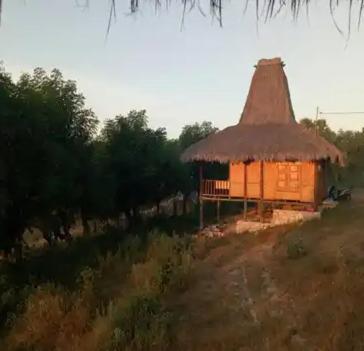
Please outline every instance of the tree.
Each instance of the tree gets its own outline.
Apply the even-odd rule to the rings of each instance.
[[[180,133],[179,140],[180,146],[182,150],[186,149],[189,146],[205,138],[209,135],[218,131],[218,128],[214,127],[211,122],[205,121],[201,123],[195,123],[191,125],[185,125],[182,130],[181,135]]]
[[[306,118],[299,121],[307,128],[316,130],[318,133],[329,141],[333,143],[346,154],[347,164],[345,168],[341,168],[334,166],[332,167],[333,175],[333,181],[351,185],[364,186],[364,128],[360,131],[347,131],[339,130],[337,133],[330,129],[325,119],[320,119],[316,121]]]
[[[56,213],[62,222],[63,229],[66,235],[69,227],[69,213],[78,208],[82,190],[82,161],[96,131],[97,120],[92,111],[84,108],[84,98],[77,90],[75,82],[63,79],[62,74],[57,70],[53,70],[49,76],[43,69],[35,69],[33,75],[23,74],[15,85],[3,71],[1,75],[0,145],[0,163],[2,167],[2,181],[0,185],[0,194],[6,194],[1,216],[2,239],[10,245],[15,240],[20,240],[26,227],[41,222],[43,229],[51,222],[50,218]]]
[[[125,116],[120,115],[107,121],[101,133],[101,139],[104,144],[105,152],[105,171],[109,176],[110,181],[113,185],[114,201],[114,212],[117,217],[123,211],[130,221],[135,221],[138,215],[140,207],[149,204],[158,203],[166,197],[178,191],[178,182],[181,166],[174,143],[167,140],[166,131],[162,128],[154,130],[148,127],[148,120],[145,109],[140,111],[131,111]]]
[[[301,124],[307,128],[316,131],[327,140],[332,143],[334,143],[335,142],[336,136],[335,132],[331,130],[327,123],[325,119],[319,119],[315,120],[315,121],[308,118],[305,118],[300,120],[300,124]]]
[[[213,126],[211,122],[205,121],[201,123],[195,123],[191,125],[185,125],[179,137],[179,143],[181,152],[191,145],[209,136],[209,135],[217,132],[218,128]],[[185,197],[193,190],[198,189],[199,185],[199,166],[195,163],[186,165],[186,172],[189,172],[185,182],[184,193]],[[204,173],[216,178],[222,177],[226,177],[226,167],[219,164],[209,163],[204,166]]]

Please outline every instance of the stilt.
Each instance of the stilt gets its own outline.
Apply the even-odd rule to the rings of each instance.
[[[217,222],[219,225],[220,221],[220,202],[221,201],[217,200]]]
[[[201,197],[203,190],[202,186],[203,188],[203,169],[201,164],[199,167],[199,193]]]
[[[264,204],[262,200],[260,200],[258,205],[259,207],[259,214],[260,222],[263,222],[264,220]]]
[[[247,218],[247,200],[245,197],[244,202],[244,220],[248,219]]]
[[[202,230],[204,226],[203,221],[203,200],[200,196],[200,219],[199,217],[200,225],[200,230]]]
[[[202,230],[204,226],[203,221],[203,201],[202,197],[203,191],[203,172],[202,165],[200,165],[199,168],[199,206],[200,204],[199,213],[200,211],[199,218],[200,216],[199,221],[200,230]]]

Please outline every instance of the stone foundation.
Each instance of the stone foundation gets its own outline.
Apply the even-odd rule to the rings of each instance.
[[[247,232],[254,233],[264,230],[268,228],[280,225],[303,222],[307,221],[321,218],[321,212],[296,211],[294,210],[286,210],[275,209],[273,212],[272,220],[266,223],[242,220],[238,220],[232,223],[222,226],[215,225],[209,226],[203,229],[200,233],[200,235],[211,237],[219,237],[230,234],[239,234]]]
[[[296,211],[290,210],[284,210],[277,209],[273,210],[273,215],[271,223],[273,225],[280,225],[293,223],[298,222],[303,222],[315,219],[320,219],[321,217],[321,212]]]
[[[321,219],[321,212],[296,211],[294,210],[286,210],[274,209],[272,219],[269,223],[253,222],[241,220],[236,221],[230,228],[229,232],[233,232],[238,234],[246,232],[251,232],[255,233],[268,228],[280,225],[302,222],[304,222],[315,219]]]
[[[249,222],[251,221],[238,220],[235,224],[234,227],[233,232],[240,234],[246,232],[252,232],[254,233],[268,228],[272,226],[271,223]]]

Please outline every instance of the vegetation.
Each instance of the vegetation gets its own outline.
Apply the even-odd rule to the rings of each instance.
[[[299,232],[286,228],[270,229],[260,236],[226,237],[217,239],[197,238],[185,234],[194,230],[196,222],[193,212],[180,217],[167,218],[157,214],[162,200],[181,194],[186,198],[197,186],[197,165],[183,165],[179,159],[182,150],[217,130],[208,122],[185,126],[178,140],[168,139],[164,128],[155,129],[149,128],[146,110],[134,111],[109,119],[98,130],[98,121],[94,113],[85,106],[84,98],[73,81],[65,80],[57,69],[49,74],[37,68],[32,74],[24,74],[16,83],[2,70],[0,74],[0,249],[9,255],[0,261],[0,331],[1,349],[9,351],[75,350],[88,351],[184,349],[232,350],[245,346],[252,350],[262,350],[266,341],[274,349],[288,349],[292,343],[313,335],[324,350],[334,350],[343,344],[355,345],[349,338],[352,333],[362,334],[363,327],[351,314],[355,302],[359,304],[361,290],[346,277],[355,276],[360,283],[361,266],[359,233],[362,227],[363,203],[348,204],[325,216],[323,222],[303,225]],[[316,122],[306,119],[300,122],[315,130],[347,152],[348,168],[343,170],[334,169],[333,176],[337,182],[362,186],[364,131],[332,131],[322,119]],[[345,302],[340,308],[339,322],[330,319],[330,309],[324,310],[325,326],[331,326],[337,336],[321,340],[310,327],[311,323],[319,327],[323,324],[312,314],[316,307],[312,304],[301,314],[294,313],[279,299],[286,294],[298,299],[308,289],[315,296],[319,285],[302,285],[301,281],[310,282],[319,276],[326,295]],[[50,244],[46,249],[29,249],[15,261],[10,253],[23,244],[24,233],[36,227]],[[299,316],[298,325],[305,326],[299,333],[282,315]],[[355,248],[348,249],[350,242],[342,238],[349,220]],[[76,221],[82,224],[84,236],[75,239],[71,234]],[[211,165],[205,169],[212,177],[223,173],[221,166]],[[338,241],[321,255],[321,246],[314,246],[318,238],[323,248],[333,238]],[[146,221],[142,214],[152,207],[157,208],[156,215]],[[120,229],[119,222],[124,214],[130,224],[127,231]],[[339,331],[337,326],[340,321],[359,329]],[[338,290],[329,290],[329,279],[335,280]],[[298,279],[303,268],[309,279]],[[94,230],[91,221],[105,224]],[[319,306],[321,302],[318,296],[313,302]],[[283,324],[284,328],[279,333],[276,326]],[[281,310],[276,312],[277,300]],[[356,295],[350,301],[348,294]]]
[[[126,115],[119,115],[106,121],[98,132],[98,121],[93,111],[85,107],[84,98],[74,81],[66,80],[57,69],[48,74],[38,67],[32,74],[23,74],[16,83],[3,69],[0,73],[0,249],[7,253],[21,247],[24,233],[28,229],[38,229],[51,246],[56,239],[71,240],[71,229],[77,219],[81,220],[85,234],[91,233],[90,220],[119,222],[122,216],[126,216],[130,225],[138,224],[141,209],[155,206],[158,212],[162,200],[180,193],[186,198],[198,185],[198,174],[196,165],[185,165],[180,162],[179,157],[182,150],[217,130],[209,121],[185,126],[177,140],[168,139],[164,128],[153,129],[149,128],[146,110],[131,111]],[[324,120],[313,121],[305,119],[300,122],[308,127],[317,129],[319,133],[347,153],[348,167],[343,170],[333,170],[334,182],[363,186],[364,131],[340,131],[336,133],[329,128]],[[211,176],[223,177],[227,169],[218,165],[209,165],[205,171]]]
[[[298,1],[300,0],[292,0],[288,1],[282,0],[267,0],[262,3],[256,0],[254,5],[257,21],[262,20],[266,22],[269,19],[275,18],[281,13],[284,8],[288,8],[291,12],[294,19],[297,19],[303,9],[308,14],[310,4],[310,0]],[[352,21],[356,17],[357,26],[359,29],[361,24],[363,9],[363,0],[345,2],[341,1],[336,1],[329,0],[328,3],[330,13],[333,19],[333,23],[339,33],[343,34],[343,30],[339,27],[335,18],[335,10],[343,3],[348,6],[348,25],[347,34],[350,36]],[[209,3],[210,13],[213,19],[216,19],[220,26],[223,27],[223,18],[224,0],[212,0],[207,3]],[[196,9],[205,17],[206,15],[200,1],[194,0],[182,0],[181,4],[182,8],[182,20],[181,27],[184,23],[185,15],[192,10]],[[110,31],[112,20],[116,18],[117,14],[117,4],[120,4],[121,0],[110,0],[109,18],[108,23],[107,32]],[[129,0],[128,3],[131,14],[138,12],[140,8],[140,2],[137,0]],[[155,9],[158,10],[164,5],[167,10],[172,2],[168,0],[164,3],[159,0],[154,0]],[[90,0],[85,0],[82,6],[77,0],[75,0],[79,8],[81,6],[86,7],[90,5]],[[248,8],[248,0],[242,4],[242,9],[245,13]],[[0,0],[0,22],[1,16],[3,0]],[[357,12],[357,16],[352,14]]]
[[[21,268],[13,271],[14,263],[1,270],[1,317],[7,303],[6,323],[1,330],[1,349],[6,351],[55,350],[105,351],[118,350],[232,350],[236,349],[263,350],[269,345],[276,350],[301,350],[318,348],[322,350],[360,350],[363,340],[362,298],[363,280],[363,241],[360,235],[363,224],[363,194],[358,198],[324,214],[322,220],[302,224],[299,229],[292,226],[271,228],[257,235],[251,234],[212,238],[168,235],[155,231],[144,237],[107,234],[100,236],[83,237],[69,247],[54,247],[41,253],[49,261],[48,253],[58,251],[59,265],[64,266],[71,248],[79,246],[73,256],[73,264],[79,268],[77,274],[68,276],[68,270],[63,270],[49,276],[34,276],[28,271],[28,284],[16,285],[18,272],[32,265],[33,256],[15,264]],[[87,255],[91,247],[95,250],[95,261],[84,261],[82,253]],[[72,281],[64,282],[64,274]],[[100,245],[100,237],[107,241]]]
[[[98,255],[98,263],[93,267],[83,266],[75,278],[73,287],[61,284],[62,274],[53,276],[51,281],[41,283],[39,279],[33,277],[33,282],[18,289],[9,281],[5,282],[6,277],[12,278],[11,274],[3,276],[1,302],[2,313],[7,307],[7,327],[3,329],[6,350],[134,350],[163,349],[169,346],[171,335],[169,328],[174,317],[165,304],[165,296],[169,293],[187,288],[189,274],[192,266],[191,241],[185,237],[172,237],[154,231],[143,241],[134,236],[129,237],[120,242],[116,251],[108,251],[102,255]],[[18,303],[9,310],[7,296],[15,295]],[[66,254],[66,247],[62,253]]]
[[[26,228],[38,228],[51,245],[57,238],[71,240],[70,229],[76,217],[82,220],[84,233],[90,233],[89,219],[119,221],[121,214],[125,214],[131,224],[137,222],[142,207],[155,205],[159,208],[160,201],[181,191],[186,197],[195,187],[195,178],[191,168],[180,163],[179,156],[182,148],[215,130],[211,124],[205,123],[185,127],[180,140],[167,140],[165,128],[154,130],[148,127],[148,120],[145,110],[129,112],[126,116],[119,115],[105,123],[98,135],[97,130],[98,120],[93,112],[85,107],[83,95],[79,93],[75,82],[64,79],[59,71],[54,69],[49,76],[43,69],[36,69],[32,75],[24,73],[16,83],[4,71],[0,71],[0,249],[8,252],[16,245],[20,246]]]
[[[345,168],[332,167],[331,182],[338,185],[364,187],[364,129],[364,127],[361,131],[341,130],[337,132],[333,131],[327,124],[326,120],[322,119],[319,119],[315,121],[307,118],[304,118],[299,122],[309,128],[315,130],[322,136],[337,146],[341,150],[345,152],[347,164]]]

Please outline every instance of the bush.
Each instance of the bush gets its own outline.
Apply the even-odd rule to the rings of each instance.
[[[5,275],[0,275],[0,326],[9,327],[16,318],[16,311],[19,310],[24,302],[33,290],[32,286],[26,285],[21,287],[17,286],[14,282],[9,281],[8,276],[4,274]]]
[[[182,289],[187,285],[188,277],[192,264],[192,258],[190,244],[186,239],[178,237],[169,237],[165,235],[160,235],[155,238],[151,238],[145,261],[140,263],[134,264],[131,271],[131,279],[135,288],[140,291],[141,290],[150,293],[160,294],[175,289]]]
[[[117,250],[108,251],[94,260],[98,262],[97,267],[85,266],[80,270],[76,280],[77,284],[72,289],[49,284],[41,284],[36,288],[30,287],[27,297],[17,310],[21,313],[14,314],[6,340],[7,351],[34,350],[41,351],[56,350],[98,351],[107,349],[114,350],[161,350],[168,345],[170,338],[171,315],[163,306],[164,294],[175,289],[180,289],[186,286],[191,267],[191,242],[185,238],[175,236],[171,237],[153,232],[144,243],[136,237],[125,238],[124,244]],[[0,281],[1,312],[5,310],[3,306],[14,305],[19,294],[3,277]]]
[[[126,304],[120,310],[115,317],[115,327],[113,333],[111,344],[109,348],[110,351],[123,350],[161,350],[166,348],[169,343],[169,331],[171,324],[171,314],[163,308],[158,298],[146,295],[141,295],[130,298]]]
[[[294,237],[288,242],[287,251],[287,257],[290,259],[297,259],[307,255],[307,250],[304,245],[301,237]]]
[[[8,337],[8,346],[9,350],[35,349],[41,351],[71,349],[70,345],[77,343],[82,335],[86,332],[89,318],[89,312],[88,308],[81,299],[75,297],[66,292],[51,285],[46,285],[38,288],[26,301],[24,313],[15,321],[12,329]]]

